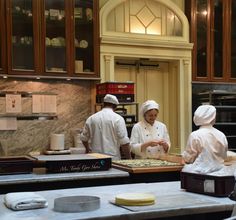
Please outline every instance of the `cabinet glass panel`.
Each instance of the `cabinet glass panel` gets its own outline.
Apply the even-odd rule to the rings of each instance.
[[[200,77],[206,77],[207,75],[207,0],[198,0],[197,3],[197,10],[196,14],[197,24],[197,76]]]
[[[2,64],[2,39],[1,35],[2,31],[1,26],[0,24],[0,70],[2,70],[3,69]],[[1,14],[0,16],[1,19]],[[1,9],[0,12],[1,13]]]
[[[65,1],[63,0],[46,0],[45,3],[45,9],[44,14],[45,12],[46,26],[46,40],[45,38],[46,46],[46,52],[45,57],[46,71],[55,72],[65,72],[66,70],[66,45],[65,22]]]
[[[93,25],[94,21],[93,4],[93,0],[75,0],[74,3],[74,16],[75,34],[74,38],[75,52],[75,73],[88,72],[93,72],[94,70],[94,55],[93,53],[94,49],[94,45],[93,40],[94,32]]]
[[[222,77],[223,75],[223,61],[222,63],[223,58],[223,54],[222,50],[223,48],[221,43],[218,42],[223,42],[222,35],[223,31],[222,27],[222,20],[223,16],[222,9],[222,1],[220,0],[215,0],[214,3],[214,56],[214,77]]]
[[[11,38],[12,46],[12,69],[19,70],[33,70],[34,68],[34,60],[33,27],[32,3],[32,0],[12,0],[12,34]]]
[[[232,78],[236,78],[236,1],[234,0],[232,1],[231,18],[231,76]]]

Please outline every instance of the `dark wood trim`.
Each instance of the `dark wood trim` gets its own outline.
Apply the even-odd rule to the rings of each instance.
[[[223,1],[223,34],[222,32],[223,38],[223,42],[222,46],[223,56],[222,60],[223,64],[223,69],[224,81],[226,81],[230,78],[228,77],[229,69],[229,63],[228,61],[230,48],[229,47],[231,44],[231,40],[229,34],[230,31],[231,33],[231,29],[229,23],[231,19],[230,20],[231,14],[230,16],[228,12],[229,8],[229,4],[228,6],[229,1],[227,0],[225,1]]]
[[[32,10],[33,10],[32,14],[34,15],[33,18],[33,34],[34,42],[37,42],[35,43],[34,44],[34,57],[35,73],[37,74],[41,74],[41,69],[40,50],[41,45],[40,42],[40,33],[41,21],[40,23],[41,16],[38,9],[40,8],[40,4],[38,3],[41,1],[33,1],[33,6]]]
[[[67,0],[64,0],[65,8],[65,33],[66,51],[66,74],[70,76],[72,72],[71,63],[70,65],[71,58],[71,54],[74,52],[71,49],[71,39],[75,40],[74,39],[74,35],[71,36],[71,28],[72,18],[71,20],[72,13],[71,4],[70,4],[71,2]]]
[[[75,0],[72,0],[70,3],[70,23],[69,28],[70,28],[69,32],[71,36],[70,39],[71,37],[70,41],[70,45],[69,45],[71,53],[70,54],[70,58],[69,62],[70,68],[69,74],[72,76],[74,75],[75,69],[75,27],[74,29],[75,24],[74,9],[75,4]]]
[[[100,41],[99,24],[99,0],[94,0],[94,37],[94,68],[95,76],[98,77],[100,76]]]
[[[230,80],[231,76],[231,34],[230,36],[231,30],[231,25],[232,11],[232,7],[231,9],[232,4],[232,0],[227,0],[227,7],[226,9],[228,13],[226,13],[226,21],[224,21],[228,23],[226,23],[226,27],[228,31],[226,34],[226,41],[229,43],[225,46],[227,46],[227,54],[225,58],[226,60],[225,59],[226,65],[226,74],[227,80]]]
[[[11,70],[11,54],[12,56],[11,49],[11,37],[9,36],[12,36],[12,27],[11,10],[11,6],[10,1],[6,1],[6,27],[7,39],[6,44],[7,42],[7,52],[8,50],[7,56],[8,70],[8,74],[10,74]]]
[[[213,78],[214,70],[214,9],[213,11],[214,5],[214,0],[208,0],[207,5],[207,77],[208,81],[212,79]]]
[[[192,2],[191,17],[192,15],[191,26],[191,39],[192,41],[190,42],[194,42],[193,53],[192,51],[193,55],[193,71],[194,77],[192,78],[196,79],[197,77],[197,24],[196,13],[193,12],[197,10],[196,1],[194,0],[190,1]]]
[[[194,43],[192,51],[192,79],[195,80],[196,80],[197,72],[197,56],[196,58],[197,51],[197,47],[196,30],[196,15],[195,11],[197,10],[196,7],[196,0],[190,0],[192,1],[186,0],[185,1],[185,13],[188,19],[190,26],[190,31],[189,29],[190,35],[190,42]]]
[[[233,0],[227,0],[228,4],[227,6],[228,6],[228,35],[227,34],[228,38],[228,48],[227,65],[228,69],[227,73],[227,77],[228,81],[236,82],[236,78],[232,78],[232,74],[231,63],[232,62],[231,59],[232,54],[231,47],[232,42],[231,41],[231,28],[232,12],[232,6]]]
[[[0,4],[0,43],[1,45],[0,50],[1,48],[0,55],[1,62],[0,71],[2,73],[6,73],[6,67],[7,67],[6,63],[7,59],[6,60],[7,55],[6,48],[6,34],[5,36],[6,30],[6,22],[5,17],[6,19],[5,12],[5,1],[1,1]]]
[[[40,33],[41,31],[40,37],[41,41],[40,39],[41,51],[41,57],[40,55],[41,61],[41,68],[42,74],[45,74],[46,72],[46,61],[45,63],[46,55],[46,45],[45,47],[46,43],[45,41],[46,37],[46,25],[45,8],[45,1],[43,0],[41,3],[40,12],[41,10],[41,23],[40,27],[41,29]]]

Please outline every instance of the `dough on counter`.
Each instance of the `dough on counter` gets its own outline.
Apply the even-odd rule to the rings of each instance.
[[[179,163],[171,162],[165,160],[151,159],[128,159],[124,160],[116,160],[112,162],[119,165],[129,166],[128,167],[136,168],[155,167],[173,166],[177,166],[182,164]]]
[[[155,203],[155,196],[149,193],[122,193],[124,194],[120,194],[115,197],[115,203],[119,205],[135,206],[139,206],[152,205]]]

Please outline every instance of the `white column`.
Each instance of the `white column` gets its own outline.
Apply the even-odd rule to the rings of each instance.
[[[180,135],[180,139],[181,153],[184,150],[186,145],[187,139],[191,131],[192,126],[192,103],[191,99],[192,94],[191,83],[191,71],[190,60],[186,59],[181,61],[180,64],[179,85],[180,83],[179,92],[179,99],[180,103],[179,110],[179,116],[180,120],[179,123]]]
[[[102,77],[102,81],[114,81],[114,56],[110,55],[104,55],[104,66],[102,70],[102,74],[101,77]]]

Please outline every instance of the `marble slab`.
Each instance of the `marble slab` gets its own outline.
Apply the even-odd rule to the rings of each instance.
[[[19,80],[11,79],[0,79],[1,90],[5,91],[20,92],[27,92],[31,94],[45,93],[43,94],[51,93],[56,94],[56,106],[53,107],[57,109],[57,120],[17,120],[17,129],[15,132],[9,131],[2,131],[0,134],[0,156],[17,156],[26,155],[31,152],[43,152],[49,148],[50,144],[50,133],[61,133],[65,134],[65,148],[68,149],[75,146],[74,139],[74,131],[82,128],[86,119],[91,115],[91,81],[75,81],[71,80],[70,82],[65,80],[31,80],[23,79]],[[19,115],[32,115],[32,96],[27,96],[22,98],[22,109]],[[0,114],[6,114],[6,102],[5,97],[0,97]]]
[[[129,176],[128,172],[122,171],[112,168],[108,170],[104,171],[81,172],[63,173],[56,173],[48,174],[44,168],[36,168],[33,173],[27,174],[5,175],[0,175],[0,187],[1,185],[12,184],[19,184],[26,183],[28,184],[33,183],[37,183],[41,182],[41,183],[62,181],[83,180],[101,179],[112,178],[116,178],[129,177]]]
[[[175,182],[147,183],[104,186],[56,190],[44,191],[38,191],[37,193],[44,197],[48,202],[48,208],[23,211],[13,211],[6,208],[3,202],[4,195],[0,195],[0,220],[7,220],[12,219],[16,220],[20,219],[29,220],[43,220],[47,219],[56,220],[96,219],[108,220],[121,219],[119,220],[128,219],[146,219],[176,216],[190,215],[226,211],[232,211],[234,206],[235,202],[227,198],[220,198],[186,192],[180,189],[180,181]],[[70,195],[79,196],[85,195],[88,196],[95,196],[99,197],[101,201],[100,208],[93,211],[74,213],[61,213],[53,211],[54,201],[56,198]],[[152,193],[157,197],[157,207],[152,210],[133,211],[122,208],[112,204],[109,201],[115,198],[115,195],[126,192],[143,193],[147,192]],[[187,206],[185,204],[192,202]]]

